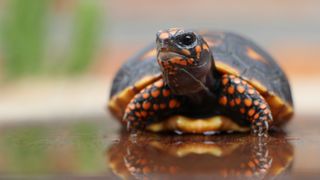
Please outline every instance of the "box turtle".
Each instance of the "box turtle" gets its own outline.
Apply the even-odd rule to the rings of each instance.
[[[271,56],[255,43],[239,35],[228,32],[202,31],[194,31],[175,28],[159,31],[156,36],[156,42],[150,45],[124,64],[117,73],[113,81],[108,107],[115,116],[130,130],[147,130],[155,132],[170,131],[181,133],[204,133],[237,131],[242,132],[251,130],[252,133],[259,136],[266,135],[271,126],[279,126],[288,121],[293,114],[293,102],[289,82],[284,72]]]

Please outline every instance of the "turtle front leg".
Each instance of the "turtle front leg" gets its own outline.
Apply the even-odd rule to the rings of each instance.
[[[135,129],[143,129],[149,124],[155,121],[158,117],[172,113],[179,109],[181,102],[178,97],[172,94],[168,86],[163,83],[165,82],[161,79],[143,89],[137,94],[134,97],[127,106],[123,117],[123,121],[127,124],[127,128],[129,131]]]
[[[260,136],[266,136],[269,128],[273,121],[273,120],[270,108],[268,104],[262,95],[254,88],[244,80],[240,78],[233,75],[223,75],[221,81],[222,90],[221,94],[219,98],[219,104],[229,109],[234,112],[241,114],[245,119],[251,123],[251,129],[253,134]]]

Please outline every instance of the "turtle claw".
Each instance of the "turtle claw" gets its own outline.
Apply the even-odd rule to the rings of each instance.
[[[129,132],[131,133],[129,134],[136,134],[137,133],[139,129],[138,125],[136,125],[136,123],[132,121],[127,121],[126,124],[127,122],[126,126],[126,130]]]
[[[132,122],[128,121],[126,123],[126,130],[129,131],[132,129],[131,123]]]
[[[259,120],[257,120],[253,123],[251,128],[251,132],[254,136],[263,137],[268,137],[269,123],[267,121],[258,119]]]

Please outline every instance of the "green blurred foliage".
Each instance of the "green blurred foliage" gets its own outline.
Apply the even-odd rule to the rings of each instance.
[[[75,73],[82,72],[87,68],[90,63],[89,59],[92,59],[94,52],[97,47],[97,41],[99,37],[98,35],[99,33],[102,18],[101,10],[98,10],[99,8],[98,4],[91,0],[81,0],[76,9],[75,16],[75,25],[73,31],[73,35],[71,56],[71,60],[68,67],[68,71]]]
[[[29,74],[37,73],[41,70],[43,53],[45,30],[45,21],[47,16],[48,4],[48,0],[10,0],[8,3],[8,8],[6,16],[1,26],[3,27],[2,32],[2,39],[4,51],[4,64],[6,76],[10,78],[24,75]]]
[[[46,172],[49,167],[44,165],[48,160],[49,155],[46,151],[45,144],[42,144],[40,140],[44,137],[47,137],[47,133],[45,129],[33,127],[27,128],[18,128],[1,135],[0,143],[1,147],[0,150],[2,156],[5,155],[6,163],[7,161],[7,166],[5,167],[7,172],[19,172],[27,174],[32,174],[38,172]]]
[[[101,32],[103,11],[100,1],[84,0],[80,0],[74,1],[74,7],[70,13],[72,17],[71,28],[67,31],[71,31],[70,44],[66,52],[70,53],[63,56],[50,55],[55,57],[63,57],[63,59],[49,59],[55,62],[47,63],[45,57],[51,57],[44,52],[52,52],[48,43],[50,29],[48,29],[51,19],[50,14],[55,0],[7,0],[7,5],[1,21],[0,42],[2,49],[1,56],[3,57],[2,61],[5,79],[12,79],[21,78],[27,76],[37,76],[45,74],[54,75],[58,73],[63,74],[79,74],[85,72],[93,61],[92,60],[97,50],[102,31]]]
[[[64,124],[43,124],[37,125],[15,126],[7,127],[0,130],[0,172],[4,175],[9,175],[13,174],[18,175],[46,175],[62,173],[74,173],[80,175],[87,175],[101,173],[106,171],[105,157],[104,153],[106,148],[102,134],[105,130],[101,123],[84,121],[77,122]]]
[[[71,132],[74,135],[72,140],[75,145],[74,150],[74,154],[76,158],[77,162],[75,164],[79,170],[80,171],[86,173],[92,173],[96,171],[97,167],[104,167],[105,165],[101,158],[103,155],[103,146],[100,138],[98,138],[98,133],[100,129],[101,128],[97,126],[97,124],[86,122],[80,122],[72,126]]]

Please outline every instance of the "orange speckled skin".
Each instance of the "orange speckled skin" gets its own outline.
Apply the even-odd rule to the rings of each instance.
[[[250,126],[253,133],[260,136],[265,135],[272,125],[280,125],[289,120],[293,113],[293,102],[289,82],[283,71],[270,55],[251,41],[232,33],[216,32],[204,32],[188,31],[176,28],[158,31],[156,42],[156,46],[151,46],[126,63],[119,71],[114,80],[111,92],[111,97],[114,109],[121,109],[117,112],[124,112],[122,120],[129,130],[136,129],[144,129],[148,125],[174,115],[181,115],[198,118],[223,115],[227,116],[240,125]],[[125,88],[134,88],[136,83],[146,77],[158,76],[160,73],[162,77],[144,85],[131,96],[118,96]],[[116,102],[121,105],[125,102],[125,106],[118,106]]]
[[[221,79],[220,87],[222,87],[219,97],[219,104],[225,108],[225,110],[235,114],[239,117],[249,122],[252,126],[252,132],[259,135],[266,132],[272,124],[273,120],[269,105],[266,102],[262,95],[244,80],[232,75],[224,75]],[[187,107],[182,105],[183,97],[172,94],[169,87],[165,85],[162,79],[161,79],[142,90],[131,101],[127,107],[124,118],[129,129],[136,128],[145,128],[146,124],[149,124],[157,120],[154,118],[150,118],[151,116],[160,117],[166,114],[175,113],[180,109]]]
[[[233,75],[222,75],[221,85],[222,89],[221,94],[219,98],[219,104],[232,112],[236,113],[243,117],[243,119],[249,121],[252,126],[253,133],[258,134],[264,133],[270,128],[268,127],[272,125],[273,119],[270,108],[261,94],[245,81],[240,78]]]
[[[167,84],[166,86],[162,78],[156,82],[148,86],[144,89],[139,92],[130,102],[125,110],[125,114],[123,120],[126,122],[128,129],[137,128],[145,128],[146,125],[151,123],[158,119],[149,117],[158,117],[161,115],[170,114],[177,111],[181,105],[181,97],[172,94],[170,89]]]

